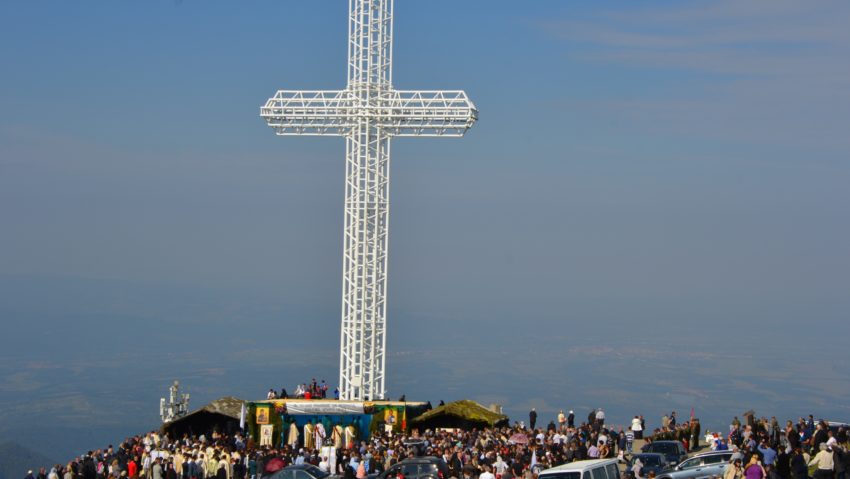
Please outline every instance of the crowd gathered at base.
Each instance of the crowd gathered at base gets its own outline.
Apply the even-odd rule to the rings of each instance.
[[[449,476],[441,479],[534,479],[541,470],[579,460],[603,458],[619,459],[623,466],[623,476],[638,479],[653,478],[655,473],[643,474],[639,463],[631,463],[630,458],[639,452],[633,446],[660,440],[677,440],[688,450],[730,450],[734,453],[722,479],[850,479],[850,446],[845,428],[834,429],[810,416],[781,424],[775,418],[758,420],[744,425],[735,417],[726,433],[701,438],[700,423],[693,418],[679,423],[674,412],[663,417],[659,428],[647,431],[644,416],[636,415],[629,426],[613,428],[606,425],[604,411],[597,409],[579,423],[572,411],[562,411],[546,425],[538,424],[536,410],[530,411],[528,424],[522,422],[510,427],[463,430],[414,430],[407,434],[375,434],[367,441],[356,441],[347,448],[337,448],[334,458],[322,456],[320,449],[305,449],[302,444],[282,445],[278,447],[260,446],[242,434],[226,435],[213,431],[206,435],[175,437],[156,431],[126,439],[120,445],[90,452],[65,464],[29,472],[24,479],[258,479],[268,475],[273,462],[276,470],[286,465],[311,464],[326,472],[347,479],[364,479],[387,470],[405,458],[422,455],[440,457],[445,462]],[[400,474],[389,479],[406,479]]]

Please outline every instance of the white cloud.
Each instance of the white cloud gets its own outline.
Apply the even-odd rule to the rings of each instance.
[[[568,53],[566,61],[587,65],[610,65],[653,73],[665,81],[675,77],[675,88],[660,89],[649,84],[635,84],[636,95],[619,99],[616,93],[596,104],[597,111],[624,122],[626,128],[651,134],[678,134],[686,137],[754,144],[769,150],[777,145],[794,146],[811,150],[812,156],[839,157],[850,148],[850,141],[843,131],[850,118],[850,32],[845,26],[850,14],[850,4],[843,2],[823,2],[813,3],[764,1],[690,2],[673,9],[641,8],[624,11],[603,11],[559,21],[545,21],[542,26],[552,35],[565,41]]]
[[[733,2],[698,3],[677,9],[647,9],[613,12],[600,12],[587,18],[543,22],[546,30],[563,39],[592,46],[585,55],[605,61],[615,61],[637,66],[685,68],[710,72],[765,75],[805,74],[814,72],[842,74],[846,83],[848,70],[844,59],[850,51],[850,30],[846,29],[846,21],[850,16],[850,3],[820,2],[814,8],[811,3],[791,2]]]

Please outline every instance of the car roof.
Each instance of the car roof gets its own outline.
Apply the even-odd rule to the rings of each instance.
[[[618,464],[618,459],[598,459],[577,461],[541,471],[539,474],[544,475],[549,473],[576,471],[581,471],[600,465],[604,465],[609,463]]]
[[[311,464],[303,464],[297,465],[293,464],[285,467],[279,470],[272,473],[265,473],[261,476],[265,478],[279,477],[280,473],[284,471],[303,470],[320,470],[319,468]]]
[[[442,462],[443,460],[442,458],[434,456],[419,456],[412,458],[406,458],[399,462],[402,463],[425,462]]]
[[[722,455],[727,454],[731,455],[735,452],[731,450],[723,450],[721,451],[709,451],[697,454],[691,457],[700,457],[718,455]]]

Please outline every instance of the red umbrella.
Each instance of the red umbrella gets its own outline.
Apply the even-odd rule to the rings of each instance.
[[[509,442],[511,442],[517,444],[528,444],[529,440],[527,436],[525,434],[519,433],[515,433],[509,438]]]
[[[265,466],[265,472],[269,473],[273,473],[278,471],[284,468],[285,464],[283,460],[279,458],[272,458]]]

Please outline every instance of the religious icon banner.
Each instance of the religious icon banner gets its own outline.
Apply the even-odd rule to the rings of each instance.
[[[273,446],[273,432],[274,426],[269,424],[267,425],[262,425],[260,429],[260,446]]]
[[[256,423],[261,425],[265,425],[269,424],[270,420],[270,406],[258,406],[256,409]]]

